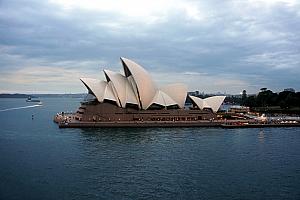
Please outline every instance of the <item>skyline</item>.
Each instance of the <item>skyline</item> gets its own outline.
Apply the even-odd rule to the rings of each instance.
[[[117,1],[90,1],[52,0],[43,2],[37,1],[12,1],[2,0],[0,4],[0,71],[1,75],[0,84],[0,93],[82,93],[87,91],[78,78],[87,77],[105,80],[101,70],[110,69],[119,72],[121,67],[120,57],[126,57],[135,60],[145,68],[159,86],[176,82],[188,84],[188,91],[203,91],[207,93],[213,93],[220,92],[229,94],[238,94],[244,89],[249,93],[257,93],[261,87],[268,87],[275,92],[281,91],[285,88],[294,88],[296,92],[300,90],[300,33],[300,4],[295,0],[248,0],[216,1],[172,0],[146,2],[134,0]]]

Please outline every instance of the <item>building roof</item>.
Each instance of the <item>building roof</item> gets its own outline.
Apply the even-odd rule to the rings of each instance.
[[[132,77],[133,82],[131,82],[132,86],[135,87],[136,85],[136,92],[139,100],[140,106],[143,109],[147,109],[152,103],[152,101],[156,93],[157,89],[157,88],[150,75],[145,69],[138,64],[133,61],[126,58],[121,57],[121,59],[126,77]]]
[[[151,105],[156,104],[165,107],[177,105],[180,108],[184,108],[184,104],[187,96],[187,86],[184,84],[177,83],[164,86],[160,88],[157,88],[149,73],[140,65],[129,59],[120,57],[124,71],[124,75],[108,70],[104,70],[104,74],[107,80],[105,81],[89,78],[81,78],[81,80],[88,89],[90,93],[94,95],[99,102],[103,102],[105,99],[113,101],[120,107],[125,108],[127,104],[136,104],[141,109],[148,109]],[[215,112],[218,110],[225,97],[223,96],[210,97],[205,99],[201,99],[197,97],[190,96],[193,102],[201,109],[206,108],[210,108]]]
[[[112,87],[114,94],[118,101],[119,106],[124,108],[126,107],[126,103],[137,104],[138,104],[137,96],[135,94],[129,82],[125,76],[119,73],[114,72],[109,70],[104,70],[104,73],[106,77],[107,81]]]
[[[184,84],[178,83],[174,83],[176,84],[170,84],[165,86],[160,89],[162,91],[170,97],[177,103],[180,108],[184,108],[185,100],[186,102],[187,90],[188,90],[186,85]]]
[[[217,112],[219,109],[221,105],[226,97],[227,96],[217,96],[209,97],[204,99],[194,96],[189,95],[190,98],[200,109],[209,108],[213,110],[213,112]]]
[[[105,81],[89,78],[80,78],[80,79],[92,94],[96,97],[99,102],[103,102],[104,99],[115,101],[116,101],[116,98],[113,93],[111,86]]]

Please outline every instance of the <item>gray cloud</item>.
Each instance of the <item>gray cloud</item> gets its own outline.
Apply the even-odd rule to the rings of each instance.
[[[190,89],[200,89],[206,92],[225,91],[229,93],[238,93],[245,88],[250,92],[255,92],[261,87],[268,87],[277,91],[289,86],[299,90],[300,60],[299,54],[300,29],[297,24],[300,20],[300,5],[295,1],[236,1],[179,1],[160,6],[154,2],[153,12],[144,13],[133,10],[115,10],[108,6],[104,5],[100,8],[93,9],[75,5],[66,7],[54,2],[28,1],[4,1],[0,1],[0,72],[8,77],[2,78],[0,91],[19,91],[24,90],[29,91],[36,87],[40,91],[47,91],[47,84],[52,84],[52,91],[60,92],[69,91],[76,91],[75,87],[80,88],[80,82],[66,75],[67,83],[61,81],[64,76],[60,74],[58,79],[47,78],[50,68],[64,72],[70,70],[79,74],[92,76],[104,68],[110,68],[119,71],[121,66],[118,60],[120,56],[131,58],[145,66],[159,83],[165,82],[174,82],[181,81],[187,83]],[[28,81],[36,78],[23,72],[34,69],[48,82],[42,85],[40,81]],[[26,77],[27,87],[20,87],[20,76]],[[162,77],[162,75],[173,74],[169,76]],[[205,81],[212,83],[207,85]]]

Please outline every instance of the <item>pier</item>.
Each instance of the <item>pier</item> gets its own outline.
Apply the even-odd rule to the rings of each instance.
[[[118,128],[127,127],[139,127],[143,128],[150,127],[207,127],[230,128],[253,128],[276,127],[300,127],[300,121],[278,121],[274,122],[274,121],[270,122],[260,121],[254,119],[240,120],[207,120],[185,121],[139,121],[141,120],[133,121],[102,121],[104,122],[98,121],[81,121],[76,119],[74,114],[70,113],[58,113],[54,118],[54,122],[58,123],[59,128],[89,128],[93,127],[104,128],[111,128],[120,127]]]

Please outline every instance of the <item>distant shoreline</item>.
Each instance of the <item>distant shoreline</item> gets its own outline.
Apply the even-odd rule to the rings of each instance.
[[[16,93],[17,94],[0,94],[0,98],[27,98],[33,95],[24,94],[20,94]]]
[[[29,98],[27,97],[36,98],[46,98],[53,97],[51,98],[62,97],[67,97],[78,98],[82,98],[87,94],[82,93],[74,94],[22,94],[18,93],[12,94],[6,93],[2,93],[1,95],[0,93],[0,98]]]

